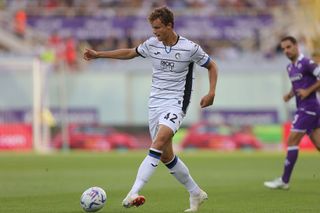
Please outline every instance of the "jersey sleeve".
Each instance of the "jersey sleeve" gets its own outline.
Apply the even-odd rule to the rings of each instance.
[[[211,60],[208,54],[205,52],[203,50],[199,45],[194,43],[193,48],[191,52],[191,61],[192,61],[199,65],[199,66],[206,67],[207,65],[210,61]]]
[[[316,77],[318,78],[316,79],[320,79],[320,69],[319,65],[312,60],[309,60],[308,67],[309,71],[313,73],[312,74]]]
[[[150,39],[148,39],[137,47],[136,46],[136,50],[137,54],[138,54],[142,57],[145,58],[149,56],[149,50],[148,46],[149,42]]]

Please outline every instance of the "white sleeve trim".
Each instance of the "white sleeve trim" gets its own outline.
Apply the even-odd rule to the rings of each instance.
[[[317,66],[313,71],[313,75],[317,77],[319,80],[320,78],[320,66]]]

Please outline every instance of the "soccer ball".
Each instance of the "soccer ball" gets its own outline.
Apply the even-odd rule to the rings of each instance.
[[[80,199],[80,204],[83,209],[87,212],[95,212],[103,208],[106,203],[107,198],[106,193],[102,188],[98,187],[94,186],[96,187],[91,187],[85,191],[83,193]]]

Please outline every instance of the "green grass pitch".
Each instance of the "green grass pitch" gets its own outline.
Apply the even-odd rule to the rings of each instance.
[[[77,152],[63,153],[44,155],[29,153],[0,153],[0,213],[80,213],[84,211],[80,208],[79,199],[83,191],[92,186],[100,186],[106,190],[108,198],[106,206],[98,212],[105,213],[170,213],[183,212],[188,206],[188,193],[168,172],[165,166],[161,165],[141,193],[146,197],[146,204],[138,208],[125,209],[121,206],[121,202],[130,188],[134,180],[138,166],[147,152],[117,152],[105,153],[93,152],[89,153]],[[209,200],[201,206],[199,213],[320,213],[320,159],[318,153],[309,153],[301,152],[292,178],[290,191],[270,190],[263,187],[263,181],[271,179],[281,174],[284,160],[284,153],[271,153],[249,152],[223,153],[198,151],[181,153],[179,155],[188,166],[193,177],[209,195]]]

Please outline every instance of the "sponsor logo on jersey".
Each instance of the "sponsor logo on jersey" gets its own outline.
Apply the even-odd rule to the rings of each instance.
[[[163,60],[161,60],[161,63],[160,61],[162,69],[172,71],[174,67],[174,62],[167,61]]]
[[[175,56],[176,59],[180,59],[181,58],[181,54],[180,53],[176,53]]]
[[[292,82],[300,80],[303,78],[303,75],[300,73],[296,75],[290,77],[290,79]]]

